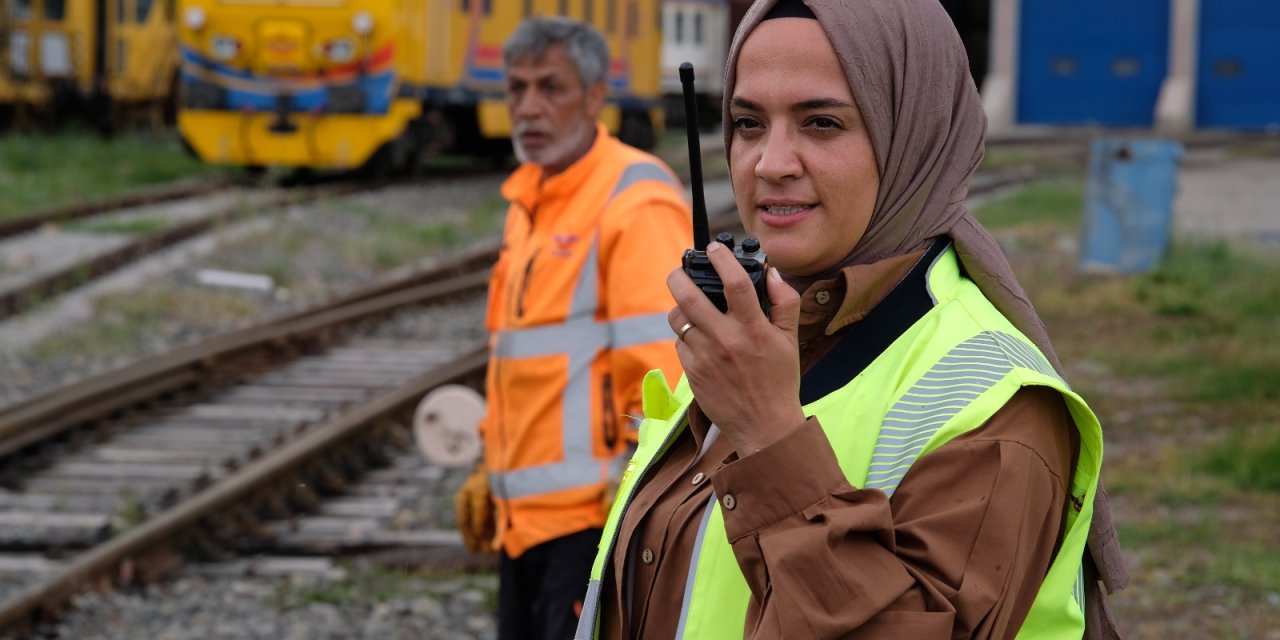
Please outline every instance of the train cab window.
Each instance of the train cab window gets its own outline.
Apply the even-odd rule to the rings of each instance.
[[[146,22],[153,5],[153,0],[137,0],[135,7],[135,22],[140,23]]]
[[[638,37],[639,29],[639,19],[637,3],[633,0],[627,0],[627,36],[633,38]]]
[[[583,7],[583,21],[589,24],[593,24],[594,14],[594,0],[584,0]]]
[[[622,0],[606,0],[606,31],[613,34],[616,30],[617,14],[617,3]]]
[[[43,7],[44,19],[52,21],[60,21],[65,19],[66,11],[66,5],[65,0],[45,0]]]
[[[488,16],[492,15],[493,8],[493,4],[492,0],[483,0],[482,11],[483,15]]]
[[[532,15],[533,10],[532,6],[534,2],[531,0],[524,0],[523,5],[523,17],[528,17]]]
[[[31,0],[8,0],[10,17],[15,20],[28,20],[31,16]]]
[[[568,0],[559,0],[558,9],[558,15],[563,16],[568,16],[569,13]]]
[[[684,14],[683,10],[679,10],[675,13],[674,32],[674,42],[678,44],[683,43],[684,19]]]

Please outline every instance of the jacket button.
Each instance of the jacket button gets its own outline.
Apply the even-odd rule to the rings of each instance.
[[[701,472],[698,472],[692,479],[691,484],[695,485],[699,485],[705,479],[705,475]]]
[[[644,564],[652,564],[654,561],[654,552],[650,549],[647,548],[643,550],[641,558]]]
[[[825,305],[829,302],[831,297],[829,292],[825,290],[821,290],[816,293],[815,297],[815,301],[819,304]]]
[[[726,494],[721,501],[724,508],[728,510],[733,510],[736,506],[736,498],[731,494]]]

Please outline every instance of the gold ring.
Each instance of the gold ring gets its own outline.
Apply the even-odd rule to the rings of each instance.
[[[692,322],[687,322],[678,330],[678,338],[682,343],[684,340],[685,334],[695,326]]]

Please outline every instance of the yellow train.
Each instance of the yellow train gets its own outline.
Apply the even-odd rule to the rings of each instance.
[[[0,24],[0,101],[18,113],[47,120],[63,114],[68,107],[80,107],[98,124],[114,126],[136,113],[149,113],[158,118],[172,105],[178,66],[176,35],[173,20],[176,0],[5,0]]]
[[[425,155],[444,151],[505,157],[511,126],[503,100],[502,43],[526,15],[567,15],[592,23],[604,33],[612,54],[609,76],[610,97],[603,118],[612,130],[633,144],[649,148],[662,128],[659,0],[183,0],[179,6],[181,61],[178,124],[183,139],[204,161],[227,165],[347,170],[366,166],[393,171],[416,166]]]

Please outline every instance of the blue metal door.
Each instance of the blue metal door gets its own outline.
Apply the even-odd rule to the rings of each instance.
[[[1280,34],[1280,3],[1275,0],[1201,0],[1199,59],[1197,69],[1196,119],[1199,126],[1249,129],[1280,127],[1280,57],[1275,53]]]
[[[1166,75],[1168,52],[1169,0],[1077,0],[1069,3],[1056,0],[1022,0],[1021,11],[1017,120],[1023,123],[1054,124],[1094,124],[1110,126],[1146,126],[1152,124],[1160,86]]]

